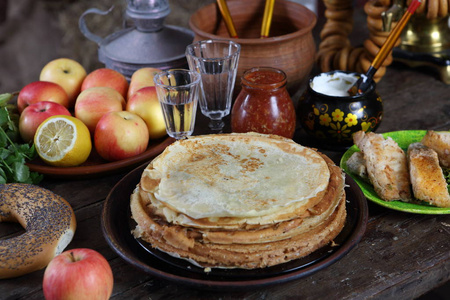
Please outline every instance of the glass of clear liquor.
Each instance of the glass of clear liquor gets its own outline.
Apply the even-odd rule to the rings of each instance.
[[[202,40],[187,46],[185,54],[189,65],[190,70],[195,71],[201,74],[201,95],[199,101],[202,114],[206,116],[210,119],[209,128],[215,132],[221,132],[224,126],[223,117],[229,115],[231,110],[232,98],[240,53],[241,46],[237,43],[227,40]]]
[[[157,73],[154,77],[154,81],[159,101],[161,105],[164,117],[166,128],[168,135],[178,140],[190,136],[194,130],[197,106],[200,90],[200,75],[196,72],[183,69],[171,69],[173,70],[164,71]]]

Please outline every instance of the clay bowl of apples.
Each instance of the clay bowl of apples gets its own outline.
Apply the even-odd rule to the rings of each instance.
[[[88,160],[80,166],[72,167],[55,167],[47,165],[40,159],[36,158],[26,164],[30,170],[56,178],[84,179],[106,175],[110,175],[131,170],[155,157],[159,154],[169,145],[175,140],[167,136],[166,138],[156,140],[150,143],[147,150],[141,154],[122,160],[111,162],[107,162],[99,156],[94,147],[88,159]]]
[[[63,58],[51,61],[42,69],[39,80],[31,83],[22,88],[17,99],[17,106],[21,116],[19,123],[19,130],[24,142],[31,142],[38,125],[47,118],[53,115],[69,114],[83,121],[91,133],[92,149],[88,159],[80,165],[71,167],[56,167],[47,164],[38,157],[27,163],[30,170],[43,174],[60,178],[82,179],[89,177],[96,177],[130,170],[150,160],[162,152],[162,151],[175,140],[166,135],[165,124],[153,84],[153,76],[159,69],[145,68],[137,70],[129,82],[119,72],[104,68],[97,69],[88,74],[79,63],[71,59]],[[95,145],[95,128],[100,122],[115,134],[122,130],[128,130],[127,134],[122,133],[122,138],[112,141],[107,145],[96,145],[100,147],[108,147],[113,150],[111,155],[116,157],[105,157]],[[139,133],[130,122],[118,117],[102,118],[105,114],[122,111],[131,112],[143,120],[142,124],[147,128],[149,134],[148,139],[139,138]],[[124,143],[134,143],[143,150],[138,153],[129,153],[123,154]]]

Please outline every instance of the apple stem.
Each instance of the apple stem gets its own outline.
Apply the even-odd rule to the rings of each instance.
[[[70,257],[72,262],[76,262],[77,261],[73,252],[72,250],[70,253]]]

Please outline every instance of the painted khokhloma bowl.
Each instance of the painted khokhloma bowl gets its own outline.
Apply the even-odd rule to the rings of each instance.
[[[362,130],[366,132],[375,131],[381,122],[383,114],[383,101],[376,91],[376,84],[374,81],[368,90],[362,95],[350,96],[331,96],[314,91],[311,86],[312,78],[300,99],[297,111],[297,115],[304,130],[315,139],[320,146],[331,149],[347,148],[353,145],[353,133]]]

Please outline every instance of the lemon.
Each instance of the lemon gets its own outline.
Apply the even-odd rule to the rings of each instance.
[[[41,159],[48,164],[60,167],[65,167],[78,166],[87,160],[92,148],[92,144],[90,134],[86,125],[80,120],[72,116],[58,115],[46,119],[37,129],[34,139],[34,143],[38,154]]]

